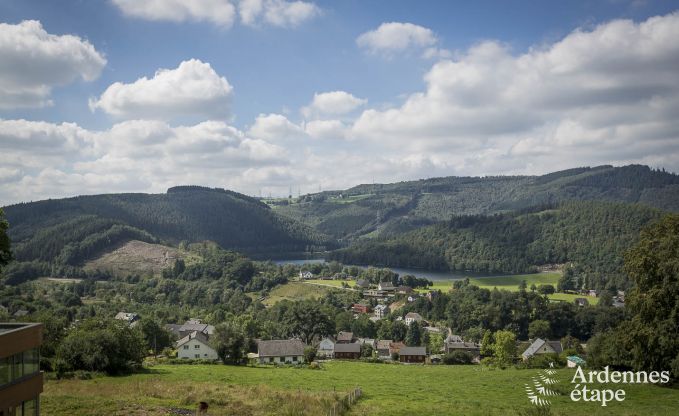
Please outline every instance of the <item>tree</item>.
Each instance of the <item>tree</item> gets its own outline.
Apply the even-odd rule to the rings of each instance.
[[[531,339],[537,338],[548,339],[551,334],[550,323],[545,320],[534,320],[529,325],[528,334]]]
[[[9,225],[5,219],[3,210],[0,207],[0,271],[2,271],[2,266],[7,265],[12,258],[12,255],[10,249],[10,240],[7,234],[7,232]]]
[[[129,372],[140,366],[145,354],[145,343],[140,331],[130,328],[126,323],[112,319],[94,319],[82,321],[75,329],[71,330],[63,340],[57,351],[56,368],[58,372],[77,370],[98,371],[110,374],[117,374]]]
[[[419,346],[422,341],[422,331],[420,325],[415,321],[413,321],[408,328],[405,339],[405,344],[409,346]]]
[[[555,289],[553,285],[547,284],[540,284],[537,289],[538,293],[545,295],[551,294],[555,293]]]
[[[437,354],[443,349],[444,343],[444,338],[442,334],[434,333],[429,336],[428,348],[430,353]]]
[[[395,341],[403,341],[406,337],[407,332],[408,328],[403,321],[394,321],[391,326],[391,338]]]
[[[146,342],[147,350],[153,350],[155,355],[158,355],[164,348],[172,346],[172,335],[156,321],[149,319],[143,318],[138,325]]]
[[[304,350],[304,354],[305,362],[310,363],[314,361],[316,357],[317,353],[317,349],[311,346],[307,346]]]
[[[365,343],[361,345],[360,351],[361,357],[369,358],[373,356],[373,349],[372,345]]]
[[[631,319],[622,323],[617,330],[631,356],[631,364],[634,369],[650,371],[654,370],[661,371],[670,368],[679,369],[679,333],[676,329],[679,325],[679,215],[671,214],[642,231],[638,244],[625,255],[625,270],[636,285],[626,299],[626,306],[631,314]]]
[[[494,340],[492,332],[488,330],[486,330],[483,335],[480,348],[480,352],[481,356],[492,356],[494,352],[493,350]]]
[[[305,344],[310,344],[314,337],[319,337],[329,335],[334,332],[334,324],[328,316],[322,311],[320,306],[317,302],[311,301],[300,301],[293,303],[291,308],[287,311],[284,319],[289,331],[290,335],[300,337]]]
[[[351,323],[351,330],[357,337],[368,338],[374,338],[376,335],[376,330],[374,322],[370,320],[367,314],[362,314]]]
[[[214,332],[209,341],[211,345],[216,351],[223,363],[228,364],[240,364],[247,353],[247,348],[249,344],[242,329],[234,322],[225,322],[216,326]]]
[[[497,364],[501,366],[512,365],[517,354],[516,341],[516,336],[512,331],[501,330],[494,333],[495,342],[493,345],[493,351]]]

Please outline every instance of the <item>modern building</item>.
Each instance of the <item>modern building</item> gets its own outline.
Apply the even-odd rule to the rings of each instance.
[[[40,360],[39,349],[42,342],[42,323],[0,323],[0,416],[39,416],[39,396],[43,390],[43,376],[39,364]]]

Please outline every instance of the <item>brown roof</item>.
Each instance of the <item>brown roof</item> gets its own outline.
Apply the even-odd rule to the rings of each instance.
[[[399,355],[404,356],[426,356],[426,348],[424,347],[404,347],[399,350]]]
[[[347,341],[351,342],[353,339],[353,333],[351,332],[340,331],[337,337],[337,340],[338,342],[343,341]]]
[[[390,344],[394,341],[390,340],[378,340],[377,343],[377,349],[388,349],[390,348]]]
[[[300,340],[295,339],[291,340],[274,340],[260,341],[258,344],[259,357],[269,357],[292,356],[300,356],[304,355],[305,344]]]
[[[350,343],[346,344],[335,344],[334,348],[334,352],[347,353],[360,353],[360,344],[356,343]]]

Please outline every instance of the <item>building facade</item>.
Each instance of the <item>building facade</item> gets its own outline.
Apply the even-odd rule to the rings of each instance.
[[[0,323],[0,416],[36,416],[40,414],[39,396],[43,389],[43,375],[39,367],[40,358],[39,349],[42,342],[42,323]]]

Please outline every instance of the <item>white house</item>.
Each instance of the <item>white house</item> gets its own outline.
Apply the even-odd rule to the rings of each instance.
[[[374,314],[376,318],[382,319],[386,317],[386,316],[390,311],[388,306],[380,304],[375,306],[374,310]]]
[[[423,321],[423,317],[418,313],[414,312],[410,312],[405,315],[405,322],[408,326],[413,322],[421,322]]]
[[[331,358],[334,350],[334,346],[336,342],[333,337],[326,337],[321,340],[317,353],[318,357],[324,357]]]
[[[307,271],[300,271],[299,276],[300,280],[304,280],[313,279],[313,275],[311,272]]]
[[[215,360],[219,359],[217,352],[207,343],[208,336],[202,332],[194,331],[193,332],[184,337],[178,341],[177,340],[176,346],[178,353],[178,358],[185,359],[196,359]]]

